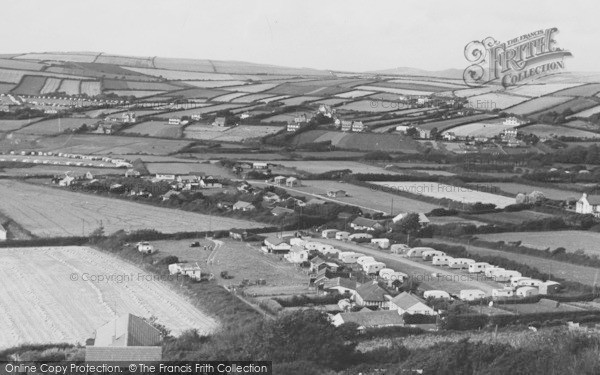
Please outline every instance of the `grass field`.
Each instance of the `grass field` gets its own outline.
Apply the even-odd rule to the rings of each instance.
[[[261,227],[259,223],[219,217],[213,217],[210,221],[208,216],[179,210],[164,208],[121,200],[74,192],[58,188],[51,188],[7,180],[1,180],[0,185],[0,194],[3,198],[0,202],[0,211],[37,236],[43,237],[88,235],[102,224],[108,234],[121,229],[129,230],[148,229],[155,229],[161,232],[170,233],[185,231],[203,231],[209,229],[209,223],[212,230],[228,229],[233,227],[246,228]]]
[[[569,252],[574,252],[578,250],[582,250],[588,254],[593,255],[600,255],[600,250],[597,245],[600,241],[600,233],[573,230],[573,231],[534,232],[514,232],[478,235],[479,238],[489,241],[522,241],[522,245],[540,249],[563,247]]]
[[[567,89],[553,94],[555,96],[567,96],[576,97],[580,96],[585,97],[590,97],[595,95],[600,92],[600,83],[593,83],[580,86]]]
[[[217,164],[211,163],[186,162],[174,163],[148,163],[147,161],[146,166],[150,173],[154,174],[158,173],[173,174],[188,174],[191,172],[204,172],[208,176],[215,176],[230,177],[230,172],[228,169],[224,168]]]
[[[530,133],[534,134],[539,137],[557,137],[564,136],[568,137],[587,138],[599,138],[600,134],[582,130],[561,126],[556,125],[538,124],[533,124],[520,129],[525,133]]]
[[[600,105],[598,105],[586,110],[581,111],[567,117],[567,119],[579,117],[582,118],[586,118],[598,113],[600,113]]]
[[[510,108],[505,109],[505,112],[517,115],[525,115],[537,112],[540,112],[546,109],[551,108],[566,102],[572,99],[571,97],[559,97],[547,96],[530,100],[522,103]]]
[[[60,118],[58,119],[54,119],[38,122],[19,130],[19,133],[27,134],[42,135],[60,134],[68,130],[77,129],[84,124],[91,126],[98,120],[82,118]]]
[[[340,106],[339,109],[348,111],[365,112],[373,112],[377,113],[382,112],[388,112],[404,108],[401,103],[381,101],[372,99],[373,100],[361,100],[353,102]]]
[[[599,103],[599,101],[588,98],[576,98],[569,101],[552,107],[544,111],[539,114],[540,115],[551,112],[562,113],[566,110],[569,109],[575,113],[597,106]]]
[[[545,197],[550,199],[557,200],[565,200],[569,198],[575,197],[579,197],[581,193],[575,191],[571,191],[559,189],[533,186],[523,184],[513,183],[493,183],[493,185],[497,187],[501,190],[508,193],[514,194],[515,196],[519,193],[530,193],[534,191],[539,191],[543,193]]]
[[[300,144],[331,141],[332,145],[338,148],[343,149],[366,151],[380,150],[381,151],[397,151],[407,153],[416,153],[419,148],[419,143],[404,135],[396,134],[356,133],[349,133],[333,131],[328,131],[312,130],[303,133],[293,139],[294,144]]]
[[[485,94],[469,97],[468,101],[471,108],[482,110],[492,110],[497,108],[502,109],[510,107],[521,103],[529,99],[528,98],[519,96],[508,95],[501,93],[487,93]]]
[[[575,87],[580,85],[580,83],[557,83],[535,84],[530,83],[512,88],[507,89],[506,92],[511,94],[532,97],[538,97],[550,94],[559,91]]]
[[[500,134],[507,129],[512,129],[515,125],[505,125],[500,122],[494,123],[478,122],[474,123],[462,125],[446,130],[446,132],[451,132],[460,137],[476,137],[481,136],[490,138]]]
[[[0,251],[0,282],[3,286],[0,290],[0,308],[3,312],[0,316],[0,350],[26,343],[35,344],[64,342],[84,344],[85,340],[93,336],[95,330],[117,316],[130,313],[146,318],[155,317],[177,336],[187,329],[196,329],[206,334],[218,329],[218,321],[195,308],[192,304],[161,281],[153,280],[151,275],[129,263],[93,249],[84,247],[46,247],[42,248],[8,248]],[[97,276],[116,275],[112,282],[98,281]]]
[[[132,127],[122,131],[122,133],[147,135],[153,137],[178,138],[182,135],[182,128],[178,125],[170,125],[164,121],[147,121],[135,125]]]
[[[391,213],[393,200],[393,214],[397,214],[403,212],[428,212],[440,206],[388,193],[381,191],[351,184],[322,180],[304,180],[301,187],[296,187],[292,189],[287,189],[295,193],[301,193],[305,195],[310,199],[316,197],[322,199],[355,206],[371,211]],[[347,192],[348,197],[332,198],[326,198],[327,191],[343,190]]]
[[[380,173],[394,175],[401,173],[385,169],[379,166],[371,165],[354,161],[330,161],[324,162],[320,161],[279,161],[275,163],[280,164],[286,167],[296,168],[296,169],[310,173],[317,174],[335,170],[342,170],[349,169],[354,173]]]
[[[550,218],[555,216],[549,214],[532,211],[524,210],[525,211],[509,212],[501,212],[484,214],[476,215],[476,217],[484,221],[491,222],[507,223],[514,224],[519,224],[531,220],[537,220]]]
[[[474,190],[465,188],[431,182],[382,182],[376,181],[370,183],[387,188],[416,194],[428,196],[440,199],[445,198],[459,202],[470,203],[490,203],[495,204],[498,208],[503,208],[508,205],[515,203],[515,199],[486,192],[487,187],[483,185],[481,190]]]
[[[28,75],[23,77],[23,78],[17,87],[13,89],[13,93],[20,95],[38,95],[44,86],[46,81],[46,77],[32,76]]]
[[[477,122],[488,120],[495,118],[495,116],[486,114],[479,114],[481,115],[476,115],[464,117],[461,117],[450,119],[430,122],[418,125],[418,128],[428,130],[432,130],[433,128],[437,128],[439,132],[447,129],[452,128],[459,125]]]
[[[34,119],[18,120],[0,120],[0,132],[7,132],[19,129],[20,128],[38,120],[40,119],[38,118],[32,118]]]
[[[262,126],[240,125],[226,130],[208,130],[203,127],[187,127],[184,133],[186,138],[192,139],[213,140],[217,140],[225,142],[242,142],[249,139],[260,138],[267,136],[267,135],[276,133],[284,129],[282,126]]]

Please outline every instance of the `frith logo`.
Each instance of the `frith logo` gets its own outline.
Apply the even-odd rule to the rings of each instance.
[[[500,82],[505,87],[523,84],[541,76],[559,72],[565,69],[564,59],[573,55],[569,52],[557,47],[554,37],[558,31],[557,27],[543,30],[538,30],[521,36],[502,43],[491,37],[486,38],[481,41],[473,41],[466,46],[464,52],[466,58],[472,65],[466,68],[463,74],[463,78],[466,84],[472,87],[478,87],[496,82]]]

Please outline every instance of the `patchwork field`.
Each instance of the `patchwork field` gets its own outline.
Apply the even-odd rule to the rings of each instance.
[[[534,124],[521,128],[522,131],[526,133],[531,133],[536,135],[539,137],[559,137],[563,136],[567,137],[586,138],[599,138],[600,134],[582,130],[561,126],[556,125],[538,124]]]
[[[78,129],[84,124],[90,126],[96,123],[97,120],[82,118],[59,118],[55,119],[47,120],[35,123],[20,130],[17,132],[25,134],[44,135],[59,134],[69,130]]]
[[[179,138],[182,133],[182,128],[178,125],[170,125],[162,121],[147,121],[135,125],[132,127],[122,131],[122,133],[147,135],[153,137],[175,138]]]
[[[303,133],[293,139],[294,144],[300,144],[331,141],[332,145],[342,149],[369,151],[377,150],[386,151],[398,151],[406,153],[416,153],[419,148],[419,143],[406,136],[398,134],[355,133],[350,133],[331,131],[312,130]]]
[[[454,127],[445,131],[446,132],[451,132],[460,137],[476,137],[480,136],[487,137],[492,137],[501,134],[504,130],[513,128],[513,125],[505,125],[499,122],[497,123],[489,123],[477,122],[475,123],[467,124]]]
[[[534,191],[539,191],[543,193],[545,197],[550,199],[557,200],[565,200],[569,198],[575,197],[579,197],[581,193],[575,191],[571,191],[552,188],[531,186],[529,185],[514,183],[493,183],[494,186],[503,191],[509,193],[514,194],[515,196],[519,193],[526,193],[528,194]]]
[[[507,197],[494,194],[487,192],[489,187],[482,185],[481,190],[476,190],[437,183],[429,182],[385,182],[373,181],[372,184],[399,191],[428,196],[441,199],[442,198],[450,199],[458,202],[471,203],[490,203],[495,204],[499,209],[515,203],[514,198]]]
[[[185,211],[164,208],[121,200],[74,192],[57,188],[50,188],[2,179],[0,183],[0,194],[3,198],[0,202],[0,211],[35,235],[43,237],[88,235],[102,224],[108,234],[121,229],[130,230],[153,229],[166,233],[185,231],[202,231],[209,230],[209,220],[208,216]],[[212,230],[228,229],[233,227],[244,228],[262,227],[259,223],[227,218],[213,217],[211,226]]]
[[[219,165],[213,163],[185,162],[168,162],[154,163],[150,162],[145,165],[151,174],[161,173],[172,174],[188,174],[192,172],[202,172],[209,176],[214,176],[229,177],[231,173],[228,169],[224,168]]]
[[[0,290],[0,308],[3,312],[0,316],[0,350],[22,344],[38,344],[64,342],[84,344],[86,339],[93,337],[95,329],[122,314],[131,313],[145,318],[156,317],[159,323],[166,325],[176,336],[189,329],[196,329],[205,334],[210,333],[218,328],[218,323],[215,319],[200,311],[164,283],[153,279],[151,275],[131,264],[109,255],[87,247],[46,247],[42,248],[8,248],[0,251],[0,282],[3,286]],[[98,281],[93,277],[110,275],[120,277],[112,282]]]
[[[402,109],[402,104],[394,102],[390,102],[380,101],[372,99],[373,100],[361,100],[343,105],[338,108],[342,110],[361,112],[388,112],[400,109]]]
[[[355,173],[366,173],[388,174],[395,175],[400,173],[392,170],[388,170],[381,167],[362,163],[354,161],[329,161],[325,162],[319,161],[277,161],[276,164],[280,164],[286,167],[295,168],[299,170],[314,174],[318,174],[330,171],[348,169]]]
[[[532,97],[537,97],[547,95],[559,91],[571,88],[576,86],[580,86],[580,83],[557,83],[535,84],[530,83],[512,88],[507,89],[506,92],[511,94]]]
[[[469,106],[474,109],[485,110],[492,110],[496,108],[502,109],[510,107],[521,103],[530,99],[526,97],[509,95],[499,93],[487,93],[485,94],[469,97]]]
[[[587,118],[595,114],[600,113],[600,105],[599,105],[589,109],[578,112],[572,115],[567,117],[567,119],[579,117],[582,118]]]
[[[39,118],[32,118],[34,119],[18,120],[0,120],[0,132],[7,132],[11,131],[16,130],[31,123],[39,120]]]
[[[553,215],[533,211],[523,210],[525,211],[507,212],[501,212],[485,214],[476,215],[476,217],[487,222],[497,223],[503,223],[518,224],[522,223],[526,221],[534,220],[538,220],[553,217]]]
[[[523,103],[507,109],[506,108],[505,112],[517,115],[525,115],[533,113],[540,112],[546,109],[551,108],[566,102],[572,99],[571,97],[559,97],[547,96],[530,100]]]
[[[590,255],[600,255],[600,250],[597,245],[600,241],[600,233],[581,231],[569,230],[567,231],[537,232],[513,232],[478,235],[477,237],[487,241],[521,241],[524,246],[541,249],[549,248],[552,250],[558,247],[563,247],[569,252],[573,252],[581,250]]]
[[[474,122],[478,122],[495,118],[496,116],[485,114],[479,114],[481,115],[476,115],[464,117],[459,117],[451,119],[430,122],[418,125],[418,128],[427,130],[431,130],[435,128],[439,131],[443,131],[450,128],[460,125]]]

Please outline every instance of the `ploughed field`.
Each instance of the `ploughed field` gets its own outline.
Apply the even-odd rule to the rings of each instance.
[[[73,236],[88,235],[103,225],[106,233],[110,234],[121,229],[130,230],[153,229],[165,233],[217,230],[226,230],[232,228],[255,228],[263,225],[243,220],[219,217],[215,217],[184,211],[159,207],[122,200],[69,191],[64,188],[51,188],[7,180],[0,180],[0,211],[34,235],[41,237]]]
[[[157,280],[151,275],[131,264],[109,255],[87,247],[45,247],[41,248],[6,248],[0,251],[0,321],[0,349],[27,343],[54,343],[63,342],[84,344],[87,338],[93,337],[95,330],[119,315],[130,313],[145,318],[155,316],[160,324],[165,325],[175,336],[189,329],[195,329],[204,334],[212,332],[218,328],[218,322],[198,309],[168,286],[164,281]]]

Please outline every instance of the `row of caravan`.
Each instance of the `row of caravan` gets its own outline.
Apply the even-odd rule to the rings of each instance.
[[[385,263],[376,261],[373,257],[369,256],[365,256],[364,254],[353,252],[339,252],[338,256],[341,262],[349,264],[356,264],[360,265],[365,273],[370,274],[377,274],[386,267]]]

